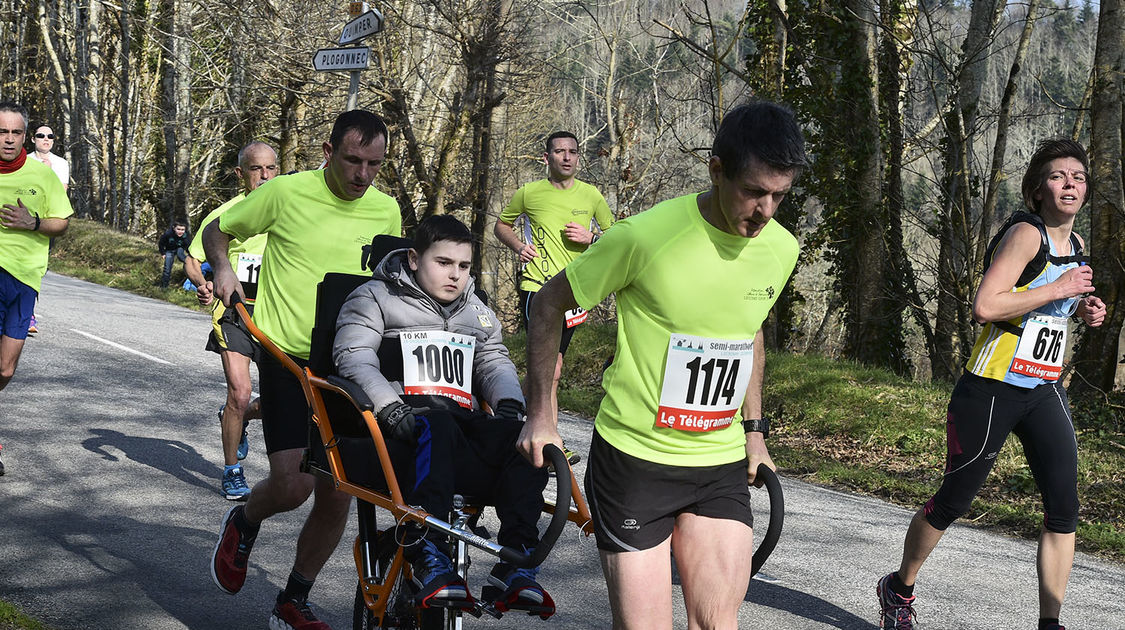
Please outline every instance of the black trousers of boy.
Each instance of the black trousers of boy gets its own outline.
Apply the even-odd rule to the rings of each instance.
[[[494,506],[501,525],[496,539],[500,544],[520,549],[534,547],[539,541],[537,522],[543,507],[542,492],[548,480],[547,470],[534,468],[516,449],[516,441],[524,424],[519,421],[492,417],[478,411],[439,409],[417,409],[415,414],[417,443],[412,445],[396,440],[386,440],[397,480],[407,503],[418,506],[445,521],[451,511],[453,494],[460,494],[472,501]],[[388,491],[371,439],[345,438],[340,441],[341,457],[350,480],[383,491]]]

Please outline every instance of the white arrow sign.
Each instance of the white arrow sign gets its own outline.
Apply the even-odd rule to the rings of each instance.
[[[318,50],[314,55],[313,64],[315,70],[324,71],[362,70],[367,68],[370,51],[370,47],[354,47],[352,48],[327,48]]]
[[[346,24],[340,37],[338,43],[342,45],[354,42],[379,32],[383,29],[384,23],[383,15],[378,11],[373,9],[364,13]]]

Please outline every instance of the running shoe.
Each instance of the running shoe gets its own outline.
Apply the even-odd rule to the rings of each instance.
[[[518,568],[501,561],[495,565],[488,578],[488,583],[482,591],[482,599],[490,603],[499,611],[520,610],[539,615],[542,619],[546,619],[555,613],[555,605],[551,597],[536,580],[538,568]]]
[[[563,450],[564,455],[571,466],[575,465],[581,461],[581,456],[564,445]]]
[[[0,476],[3,476],[5,473],[5,469],[3,464],[1,460],[0,463]],[[1,453],[3,448],[0,444],[0,451]]]
[[[229,470],[225,471],[222,480],[222,491],[224,498],[234,501],[243,501],[247,499],[251,491],[245,479],[243,469],[241,465],[237,465]]]
[[[879,598],[881,609],[880,628],[895,630],[913,630],[916,616],[913,606],[916,597],[912,596],[908,598],[903,597],[892,590],[890,586],[890,582],[893,574],[888,574],[879,581],[877,587],[877,594]]]
[[[33,314],[31,317],[29,325],[28,334],[37,334],[38,332],[36,316]]]
[[[244,531],[236,525],[235,515],[243,512],[244,506],[236,505],[228,511],[221,524],[219,537],[213,552],[211,562],[211,572],[214,583],[224,592],[233,595],[241,589],[245,581],[249,557],[258,532],[256,527],[251,531]]]
[[[243,428],[239,444],[238,445],[236,455],[239,461],[243,460],[247,457],[249,447],[247,429],[249,423],[244,418],[243,423]],[[217,414],[221,426],[225,406],[225,402],[219,409]]]
[[[1060,624],[1056,623],[1054,623],[1047,626],[1046,630],[1066,630],[1064,626]]]
[[[463,579],[456,573],[448,556],[444,553],[430,540],[421,537],[418,543],[420,547],[411,561],[414,585],[418,589],[414,599],[417,606],[426,607],[454,602],[473,602],[472,598]]]
[[[282,600],[285,592],[281,592],[271,614],[268,625],[271,630],[332,630],[327,623],[319,621],[308,605],[307,601],[299,601],[295,599],[288,599]]]

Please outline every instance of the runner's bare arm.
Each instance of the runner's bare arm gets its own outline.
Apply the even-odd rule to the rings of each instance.
[[[212,221],[204,229],[200,236],[203,240],[206,257],[211,262],[213,271],[213,293],[220,298],[225,306],[231,306],[231,295],[235,293],[244,298],[241,286],[229,261],[228,254],[230,236],[220,230],[218,221]]]
[[[754,340],[753,369],[741,411],[743,419],[762,419],[762,390],[764,381],[765,361],[764,335],[759,329]],[[776,470],[776,466],[772,461],[765,443],[763,434],[757,431],[746,433],[746,451],[748,459],[748,467],[747,478],[748,484],[760,487],[762,482],[756,479],[757,471],[760,463],[766,463],[770,469]]]
[[[541,449],[550,442],[562,449],[562,442],[557,430],[558,418],[553,412],[552,385],[562,331],[564,312],[578,307],[564,269],[546,283],[537,293],[533,301],[527,340],[528,370],[526,381],[528,397],[527,419],[517,443],[520,452],[536,467],[541,467],[545,464]]]
[[[69,224],[69,218],[55,218],[39,217],[38,222],[36,218],[24,204],[22,199],[17,198],[16,204],[4,204],[0,209],[0,224],[10,229],[14,228],[29,231],[37,231],[49,237],[61,236],[66,230]]]
[[[203,274],[200,261],[189,255],[185,258],[184,265],[185,274],[188,278],[196,287],[197,299],[200,304],[205,306],[211,303],[213,296],[212,284],[206,280]]]
[[[1030,224],[1020,223],[1008,230],[995,251],[992,262],[981,281],[973,305],[973,318],[980,323],[1010,320],[1023,315],[1055,300],[1069,298],[1094,291],[1091,269],[1087,266],[1078,267],[1067,271],[1059,279],[1046,285],[1025,291],[1017,292],[1011,291],[1025,267],[1035,256],[1039,250],[1041,237],[1037,229]]]
[[[537,250],[532,242],[525,244],[516,233],[512,224],[503,221],[498,219],[494,228],[494,232],[498,239],[507,247],[519,255],[520,263],[526,263],[538,256]]]

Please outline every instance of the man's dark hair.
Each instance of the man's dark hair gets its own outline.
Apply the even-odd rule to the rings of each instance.
[[[342,113],[337,117],[330,135],[329,142],[334,150],[339,148],[343,138],[349,131],[356,130],[360,135],[360,144],[366,146],[375,140],[379,136],[383,136],[385,140],[389,140],[387,127],[382,118],[370,111],[356,109]]]
[[[472,243],[474,239],[472,233],[466,225],[456,218],[450,215],[432,215],[419,223],[414,234],[413,249],[421,256],[430,246],[439,241],[451,241],[457,243]]]
[[[20,114],[24,120],[25,132],[28,132],[29,120],[29,115],[26,107],[13,101],[3,100],[5,101],[0,101],[0,112],[7,112]]]
[[[776,171],[800,171],[807,166],[803,134],[792,111],[787,107],[767,101],[757,101],[735,107],[724,117],[716,133],[712,148],[712,155],[719,158],[724,176],[729,180],[738,177],[748,165],[752,156]]]
[[[174,228],[178,226],[182,226],[186,228],[188,227],[188,223],[185,220],[177,219],[172,222],[171,227]]]
[[[1033,213],[1039,214],[1039,202],[1034,199],[1034,194],[1039,190],[1047,173],[1048,166],[1051,161],[1062,158],[1074,158],[1081,162],[1087,174],[1087,184],[1086,193],[1082,201],[1084,205],[1089,196],[1092,184],[1089,172],[1089,159],[1086,151],[1081,144],[1068,138],[1058,137],[1041,141],[1031,158],[1021,183],[1021,192],[1025,206]]]
[[[549,153],[552,149],[552,144],[554,140],[562,138],[567,138],[575,140],[576,145],[578,141],[576,136],[572,133],[568,131],[557,131],[548,136],[545,143],[545,150]]]

